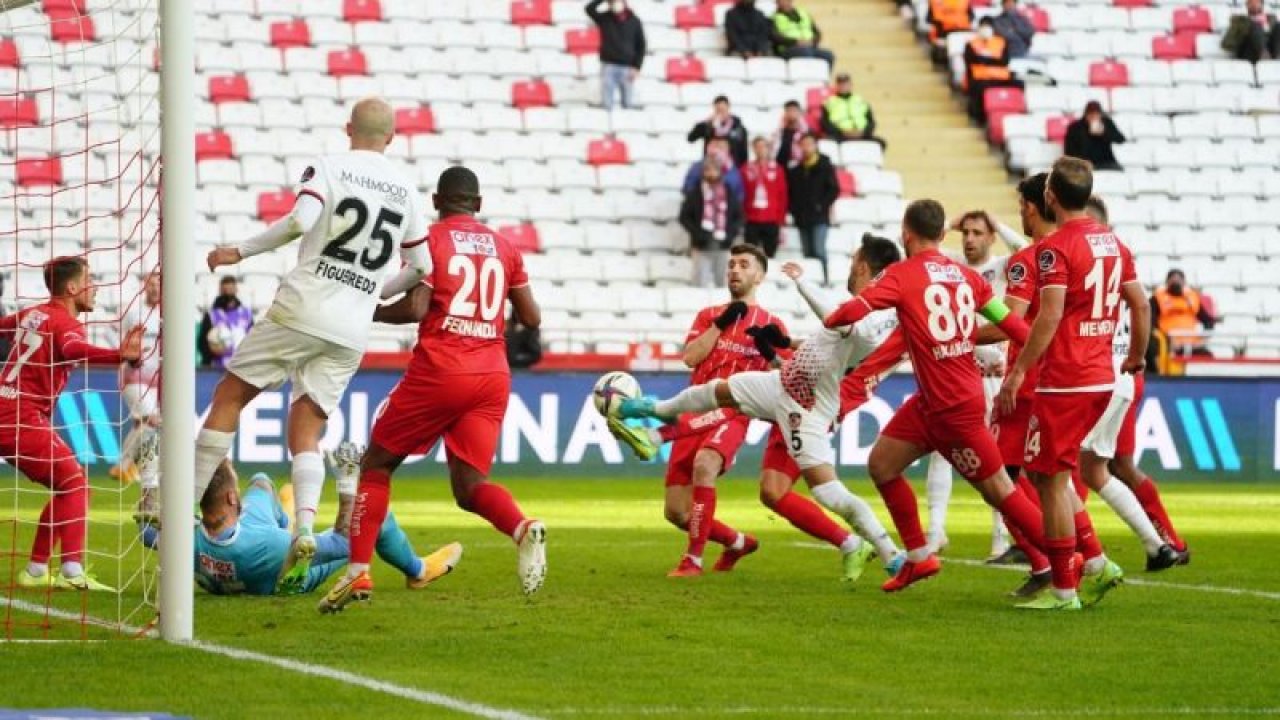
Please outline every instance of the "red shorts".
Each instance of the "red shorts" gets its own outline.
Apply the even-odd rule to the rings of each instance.
[[[762,459],[761,468],[762,472],[771,471],[783,474],[793,483],[800,477],[801,473],[799,466],[789,452],[783,434],[777,426],[773,425],[769,436],[767,445]]]
[[[1013,414],[999,416],[992,424],[991,431],[997,442],[1005,466],[1015,465],[1020,467],[1023,463],[1027,426],[1031,413],[1032,399],[1017,398]]]
[[[702,449],[709,449],[719,454],[722,460],[721,475],[729,471],[739,448],[745,440],[750,417],[738,414],[725,421],[711,426],[702,432],[678,437],[672,445],[665,481],[666,487],[691,485],[695,457]]]
[[[1077,466],[1082,443],[1107,409],[1112,395],[1111,391],[1078,393],[1037,393],[1028,425],[1024,455],[1024,467],[1029,471],[1045,475],[1051,475],[1072,470]]]
[[[85,482],[85,474],[73,451],[52,427],[47,417],[41,415],[15,420],[0,420],[0,457],[14,466],[32,481],[49,488],[65,489]]]
[[[922,400],[920,394],[910,397],[898,410],[881,433],[886,436],[941,453],[961,475],[971,481],[982,480],[998,473],[1003,467],[1000,451],[986,424],[985,400],[981,395],[942,411],[930,411]]]
[[[1145,373],[1137,373],[1133,375],[1134,381],[1134,397],[1123,420],[1122,426],[1117,438],[1115,450],[1115,457],[1125,456],[1134,457],[1136,450],[1136,418],[1139,406],[1143,398],[1145,385]]]
[[[490,471],[499,440],[502,422],[509,402],[511,379],[509,374],[437,375],[415,372],[411,368],[393,389],[386,404],[376,418],[371,435],[371,442],[396,455],[406,456],[428,452],[443,436],[448,457],[458,459],[485,474]]]

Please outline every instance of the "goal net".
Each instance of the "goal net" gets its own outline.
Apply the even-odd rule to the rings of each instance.
[[[158,554],[144,546],[138,524],[150,520],[157,465],[134,462],[139,451],[145,454],[159,417],[159,304],[161,140],[158,0],[0,0],[0,274],[4,283],[0,298],[6,316],[49,300],[43,269],[51,259],[70,256],[86,259],[96,293],[94,308],[80,315],[92,344],[115,348],[130,325],[145,325],[143,360],[140,369],[74,364],[66,387],[54,405],[49,421],[84,470],[90,488],[87,518],[45,510],[60,491],[32,482],[11,463],[0,466],[0,577],[5,639],[77,639],[137,634],[156,618]],[[82,567],[105,588],[90,592],[49,585],[33,572],[33,548],[52,543],[46,578],[64,575],[61,541],[81,522],[88,523]],[[23,351],[10,349],[6,334],[0,340],[11,368]],[[25,419],[16,428],[0,427],[0,432],[23,433]]]

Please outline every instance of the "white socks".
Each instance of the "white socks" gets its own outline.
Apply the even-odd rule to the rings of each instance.
[[[863,544],[862,538],[855,533],[851,533],[840,546],[839,550],[844,555],[854,552]]]
[[[234,439],[234,433],[205,429],[201,429],[197,435],[195,453],[195,472],[194,477],[195,493],[194,497],[196,504],[200,503],[218,465],[227,455]]]
[[[1133,492],[1123,483],[1114,478],[1110,478],[1098,493],[1113,510],[1139,537],[1148,555],[1154,555],[1164,543]]]
[[[370,566],[366,563],[349,563],[346,573],[347,577],[353,578],[364,572],[368,572]]]
[[[991,533],[992,555],[999,555],[1009,550],[1011,545],[1001,513],[997,510],[992,509],[992,529]]]
[[[929,518],[927,533],[930,543],[939,540],[946,535],[945,529],[948,507],[953,485],[952,468],[948,461],[938,452],[930,453],[927,473],[926,490]]]
[[[859,535],[873,544],[882,561],[887,563],[899,552],[885,529],[868,504],[850,491],[841,481],[837,480],[810,488],[814,498],[820,505],[844,518]]]
[[[716,384],[712,382],[687,388],[671,398],[658,401],[655,405],[655,411],[659,417],[673,419],[684,413],[693,412],[706,412],[718,408],[715,393]]]
[[[64,578],[74,578],[82,576],[85,573],[81,563],[74,561],[64,561],[61,565],[61,573]]]
[[[320,499],[326,474],[323,459],[319,452],[309,451],[295,454],[292,459],[291,478],[294,488],[295,516],[295,532],[299,534],[308,534],[314,524],[314,518]]]
[[[27,573],[33,577],[38,578],[45,576],[49,572],[48,563],[37,563],[33,561],[29,561],[27,568]]]

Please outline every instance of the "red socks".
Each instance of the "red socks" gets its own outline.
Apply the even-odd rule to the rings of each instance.
[[[919,549],[926,545],[926,539],[919,518],[917,500],[913,490],[904,477],[899,476],[883,485],[878,485],[877,489],[885,503],[906,550],[911,551]]]
[[[713,520],[709,535],[709,540],[725,547],[731,547],[738,540],[739,532],[733,528],[717,520]]]
[[[1103,549],[1097,537],[1087,510],[1082,510],[1073,515],[1076,533],[1077,548],[1086,561],[1102,555]]]
[[[63,488],[53,490],[52,497],[42,510],[33,543],[31,558],[33,562],[44,564],[49,562],[54,544],[58,545],[62,562],[82,562],[87,530],[87,515],[89,492],[83,473],[65,481]]]
[[[692,494],[692,504],[688,524],[688,543],[686,554],[692,557],[701,558],[715,522],[716,492],[715,487],[694,486]]]
[[[1021,489],[1028,499],[1038,508],[1040,507],[1040,502],[1038,490],[1024,472],[1017,477],[1014,484]]]
[[[473,487],[466,509],[486,519],[499,531],[513,538],[516,531],[526,518],[507,489],[501,485],[485,481]]]
[[[1052,572],[1052,587],[1057,590],[1074,590],[1077,585],[1077,572],[1075,566],[1075,557],[1076,539],[1071,537],[1063,538],[1049,538],[1045,540],[1046,549]]]
[[[1147,478],[1133,490],[1143,509],[1159,532],[1177,549],[1181,551],[1185,549],[1185,544],[1176,532],[1163,505],[1157,486],[1150,478]]]
[[[351,520],[350,535],[350,554],[349,561],[353,564],[369,564],[374,553],[378,536],[388,510],[390,487],[390,475],[386,472],[371,470],[366,470],[361,473]]]
[[[1043,524],[1043,518],[1040,508],[1016,485],[1013,491],[995,508],[1001,512],[1008,526],[1017,528],[1018,533],[1026,540],[1029,546],[1038,549],[1045,547],[1045,542]]]
[[[771,508],[799,530],[817,539],[822,540],[838,548],[847,540],[851,533],[832,520],[816,503],[794,492],[789,491]]]
[[[53,502],[51,499],[44,507],[40,516],[31,552],[30,559],[33,563],[46,564],[50,561],[56,530],[51,521],[52,515]]]

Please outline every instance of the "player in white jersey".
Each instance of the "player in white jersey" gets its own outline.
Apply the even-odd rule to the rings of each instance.
[[[375,307],[380,299],[388,299],[415,287],[432,268],[425,244],[427,214],[415,181],[386,158],[384,152],[394,136],[394,111],[384,100],[369,97],[356,103],[346,128],[351,150],[319,157],[303,172],[295,208],[260,234],[232,247],[218,247],[207,257],[210,270],[274,249],[301,237],[297,266],[282,279],[270,309],[239,346],[213,396],[212,404],[196,443],[196,499],[202,496],[218,463],[228,454],[242,409],[263,390],[281,386],[287,379],[292,385],[287,442],[292,458],[292,480],[295,490],[295,540],[282,583],[306,573],[315,548],[312,526],[325,475],[319,444],[328,416],[335,410],[364,353]],[[402,267],[397,274],[383,282],[398,248]]]
[[[119,368],[120,393],[128,409],[133,426],[122,443],[119,471],[124,478],[137,474],[141,492],[134,518],[141,523],[151,523],[157,518],[159,473],[158,464],[153,454],[144,459],[139,452],[159,427],[161,419],[158,408],[158,397],[160,386],[161,277],[158,271],[148,274],[143,281],[143,297],[129,308],[122,323],[122,338],[135,327],[143,326],[142,355],[138,364],[124,363]]]
[[[835,456],[828,436],[840,410],[840,385],[846,371],[861,364],[891,336],[898,326],[896,311],[875,312],[856,325],[823,330],[800,343],[794,354],[780,369],[737,373],[727,379],[691,386],[670,399],[640,398],[620,402],[619,417],[652,417],[672,423],[685,412],[706,412],[719,407],[736,409],[751,417],[774,422],[786,437],[787,447],[819,504],[844,518],[860,537],[872,543],[870,548],[858,540],[844,550],[846,578],[856,580],[873,554],[878,555],[891,575],[897,572],[903,557],[868,504],[849,491],[835,473]],[[901,258],[896,245],[886,239],[866,235],[853,259],[847,288],[856,295],[886,267]],[[825,318],[836,306],[821,298],[817,289],[803,279],[799,265],[789,264],[783,268],[818,316]],[[757,347],[767,356],[792,343],[774,326],[765,326],[755,333]],[[609,427],[623,442],[630,442],[628,430],[617,418],[610,418]],[[889,367],[896,364],[902,352],[898,352]]]
[[[969,211],[949,224],[949,228],[962,234],[962,253],[944,251],[948,256],[978,272],[992,286],[996,297],[1003,297],[1007,288],[1006,269],[1010,255],[996,255],[991,251],[998,237],[1013,254],[1027,246],[1027,240],[1014,229],[997,221],[986,210]],[[934,452],[929,457],[926,486],[929,511],[928,537],[930,549],[936,553],[947,546],[945,523],[953,483],[952,466],[940,453]],[[982,371],[984,392],[989,420],[994,398],[1000,388],[1005,372],[1005,343],[976,346],[975,357]],[[993,508],[990,562],[1004,563],[1026,561],[1018,550],[1011,546],[999,512]],[[985,319],[979,318],[979,323],[986,324]]]

